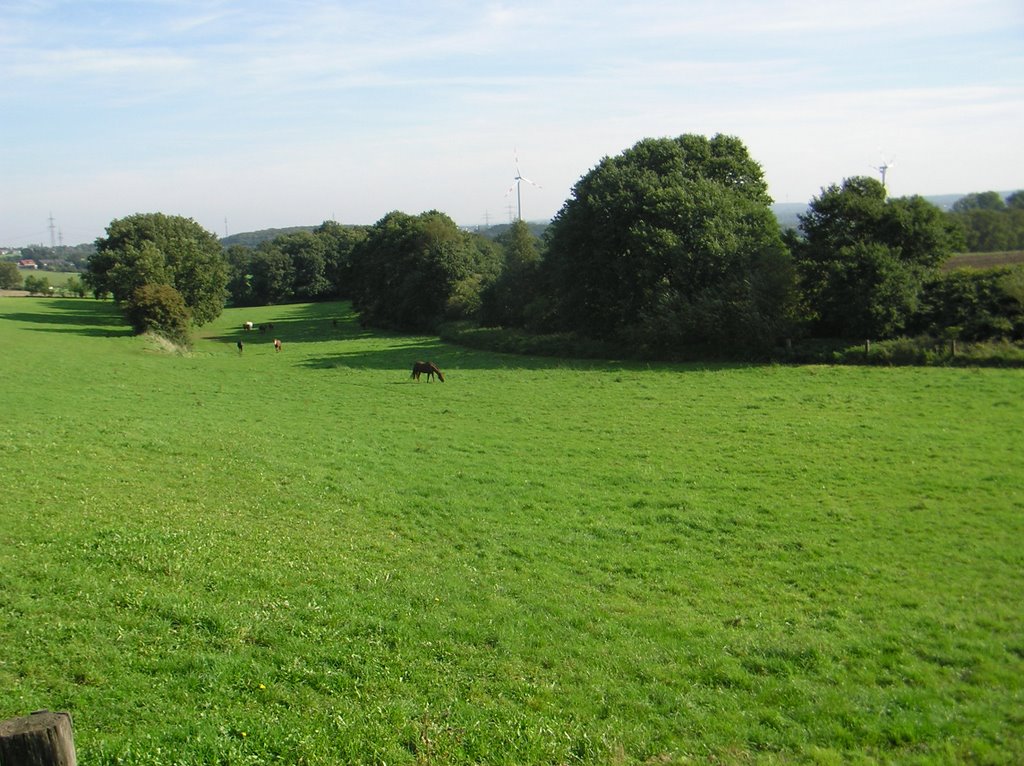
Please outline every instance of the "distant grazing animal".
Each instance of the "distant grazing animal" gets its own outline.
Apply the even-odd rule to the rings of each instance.
[[[236,345],[239,353],[242,353],[244,346],[243,341],[239,340]]]
[[[431,381],[435,374],[441,382],[446,381],[442,372],[433,362],[416,361],[413,366],[411,377],[418,381],[421,374],[427,374],[427,381]]]
[[[274,346],[276,351],[280,353],[282,346],[281,341],[278,339],[274,339]]]
[[[273,330],[274,326],[273,323],[264,323],[266,324],[261,324],[257,327],[261,333],[265,333],[269,331]]]
[[[244,322],[243,329],[245,331],[251,331],[253,328],[253,323],[250,321]]]

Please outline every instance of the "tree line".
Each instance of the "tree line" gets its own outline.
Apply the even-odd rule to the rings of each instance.
[[[772,211],[762,170],[737,137],[691,135],[643,140],[615,157],[606,157],[580,179],[541,239],[518,221],[495,241],[460,229],[447,215],[434,210],[415,215],[393,211],[371,226],[345,226],[329,220],[313,230],[287,232],[253,247],[233,245],[225,249],[194,221],[158,214],[141,214],[112,222],[89,262],[85,280],[96,295],[113,295],[135,327],[186,337],[188,323],[203,324],[218,315],[222,307],[350,299],[366,325],[425,332],[453,319],[485,326],[590,339],[651,358],[674,358],[684,349],[762,355],[784,342],[802,338],[886,339],[909,333],[970,339],[1024,338],[1024,277],[1020,268],[943,274],[938,267],[967,243],[963,217],[985,212],[1012,217],[1024,201],[1018,192],[996,211],[986,195],[974,195],[949,215],[919,196],[892,199],[873,177],[853,177],[828,187],[811,202],[797,229],[782,230]]]
[[[1024,191],[1017,191],[1005,198],[994,190],[966,195],[953,204],[950,215],[963,232],[966,252],[995,252],[1017,250],[1024,250]]]

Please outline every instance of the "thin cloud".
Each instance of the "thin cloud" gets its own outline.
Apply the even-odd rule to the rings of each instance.
[[[0,124],[0,167],[19,191],[8,212],[16,221],[79,208],[102,216],[125,205],[182,207],[196,219],[215,222],[228,213],[236,231],[246,220],[302,224],[334,210],[346,222],[365,223],[404,205],[442,208],[464,223],[501,219],[515,146],[545,189],[530,191],[530,217],[549,217],[561,206],[573,183],[605,155],[618,153],[644,136],[723,132],[739,136],[763,166],[775,197],[800,200],[848,172],[864,172],[882,146],[903,156],[892,185],[908,192],[975,191],[1024,171],[1024,158],[979,148],[971,164],[916,161],[908,146],[942,155],[966,152],[983,134],[1008,147],[1024,118],[1024,88],[1019,41],[1024,33],[1024,7],[1015,0],[866,0],[862,3],[739,0],[727,7],[717,0],[613,2],[368,2],[233,0],[40,0],[5,5],[0,12],[0,110],[20,117]]]

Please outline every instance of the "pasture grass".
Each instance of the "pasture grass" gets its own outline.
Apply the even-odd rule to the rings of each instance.
[[[941,268],[944,272],[962,268],[984,269],[1011,266],[1024,263],[1024,251],[999,251],[984,253],[968,253],[954,254],[943,263]]]
[[[1018,763],[1024,761],[1024,512],[1024,378],[1019,370],[639,364],[504,356],[414,337],[363,332],[345,303],[227,310],[186,355],[170,354],[125,329],[111,304],[89,300],[0,299],[3,422],[0,452],[0,720],[43,708],[71,711],[82,764],[429,763],[559,764],[752,763]],[[447,383],[412,382],[408,372],[415,359],[433,359],[446,373]],[[275,323],[274,334],[242,333],[245,320]]]

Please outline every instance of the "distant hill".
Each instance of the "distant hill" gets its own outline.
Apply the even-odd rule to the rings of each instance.
[[[272,228],[249,232],[245,232],[234,234],[221,238],[220,243],[226,248],[235,245],[254,248],[266,241],[272,240],[279,236],[299,232],[312,232],[319,226],[296,226],[281,228]],[[511,224],[501,224],[487,227],[463,227],[468,231],[474,232],[490,239],[496,239],[510,228]],[[526,222],[528,227],[536,237],[541,237],[551,222],[545,221]]]
[[[772,210],[783,230],[791,228],[796,230],[799,226],[799,215],[806,213],[808,207],[808,203],[777,203],[772,205]]]
[[[254,248],[264,241],[271,240],[278,236],[296,232],[312,232],[318,226],[295,226],[284,228],[275,228],[235,234],[220,239],[223,246],[240,245]],[[772,205],[772,210],[783,229],[799,227],[799,216],[807,212],[809,203],[777,203]],[[497,239],[510,228],[511,224],[499,224],[491,226],[462,227],[468,231],[472,231],[490,239]],[[943,210],[950,210],[953,204],[966,194],[946,194],[944,195],[925,195],[925,199]],[[542,237],[551,221],[530,221],[526,223],[534,236]],[[1004,198],[1014,192],[999,192]]]

